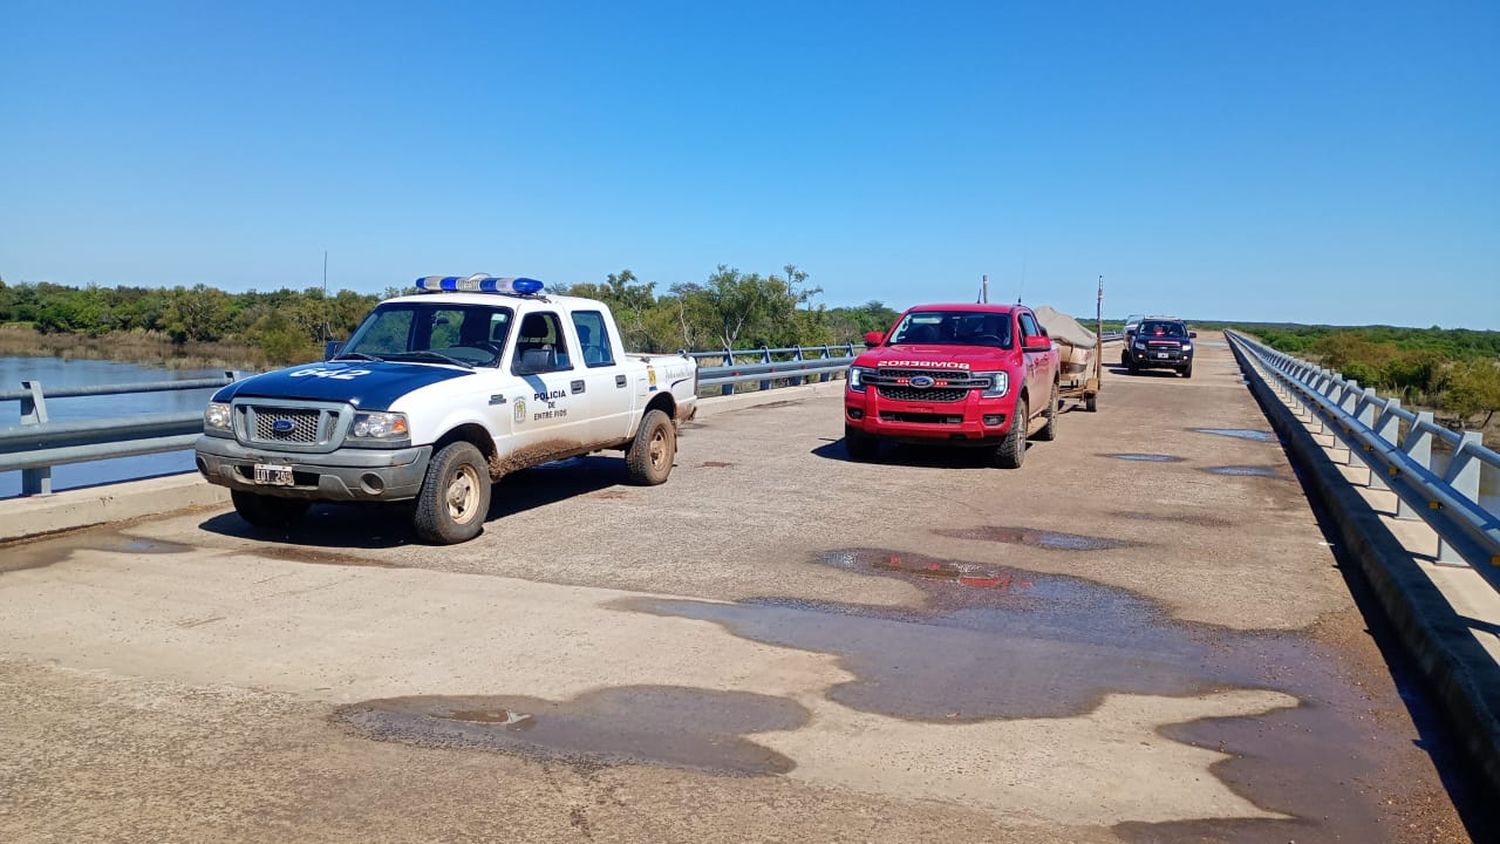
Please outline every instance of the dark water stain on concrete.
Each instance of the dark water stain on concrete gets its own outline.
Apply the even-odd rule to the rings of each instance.
[[[245,553],[263,558],[319,565],[330,565],[387,568],[402,568],[406,567],[391,561],[361,557],[302,546],[268,543],[264,543],[251,548],[242,549],[241,553]]]
[[[699,468],[724,468],[733,467],[735,464],[731,462],[712,460],[699,463]]]
[[[1222,517],[1205,513],[1182,512],[1166,513],[1127,511],[1114,511],[1109,514],[1117,518],[1139,521],[1169,522],[1207,528],[1223,528],[1232,526],[1234,522]]]
[[[0,574],[48,566],[63,561],[80,549],[129,555],[181,553],[192,550],[191,546],[166,541],[145,539],[118,532],[118,528],[100,528],[69,533],[58,537],[0,545]]]
[[[1140,462],[1171,463],[1183,462],[1184,458],[1171,455],[1147,453],[1104,453],[1097,456],[1126,461]]]
[[[937,535],[952,538],[988,541],[1022,545],[1053,550],[1082,551],[1110,550],[1135,546],[1135,542],[1038,529],[998,526],[984,526],[974,528],[936,530]]]
[[[723,692],[672,686],[629,686],[590,691],[565,702],[522,696],[417,696],[373,700],[340,707],[331,717],[368,738],[426,746],[500,751],[587,767],[643,763],[743,775],[783,774],[795,767],[790,759],[744,737],[746,733],[800,728],[810,719],[809,711],[792,700],[745,692]]]
[[[806,403],[806,399],[800,399],[796,400],[778,400],[750,406],[743,408],[730,411],[739,414],[761,411],[780,409],[784,408],[801,406]]]
[[[1202,720],[1163,731],[1170,738],[1237,755],[1216,768],[1229,786],[1265,808],[1298,816],[1290,821],[1254,822],[1249,840],[1327,840],[1335,828],[1341,841],[1381,841],[1380,809],[1363,783],[1378,775],[1385,750],[1374,749],[1383,726],[1368,721],[1368,701],[1340,676],[1338,653],[1304,635],[1239,632],[1173,621],[1154,602],[1130,592],[1078,578],[881,549],[845,549],[819,555],[817,562],[864,575],[903,578],[921,590],[925,600],[917,609],[767,597],[725,603],[636,597],[615,603],[621,609],[709,621],[754,641],[834,655],[856,679],[831,688],[829,698],[855,709],[904,719],[946,723],[1002,718],[1076,717],[1094,709],[1106,694],[1195,695],[1236,688],[1274,689],[1298,697],[1303,705],[1268,715]],[[1116,830],[1136,841],[1218,840],[1242,828],[1216,821],[1196,827],[1144,824],[1124,825]]]
[[[1203,467],[1201,471],[1211,474],[1223,476],[1252,477],[1285,478],[1278,466],[1230,465],[1224,466]]]
[[[1260,442],[1277,442],[1275,433],[1267,430],[1234,428],[1189,428],[1188,431],[1193,432]]]

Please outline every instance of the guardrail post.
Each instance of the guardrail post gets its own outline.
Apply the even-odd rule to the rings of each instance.
[[[1401,450],[1412,460],[1425,469],[1430,471],[1432,466],[1432,447],[1433,435],[1428,426],[1433,425],[1434,415],[1429,411],[1419,411],[1417,415],[1417,419],[1412,423],[1405,439],[1401,444]],[[1404,500],[1398,500],[1397,519],[1418,520],[1422,516]]]
[[[760,347],[761,355],[761,362],[765,364],[772,364],[771,354],[768,348],[764,345]],[[763,391],[771,389],[771,381],[767,379],[759,381],[759,389]]]
[[[816,376],[811,376],[815,379],[814,383],[823,383],[832,380],[832,373],[823,373]],[[831,351],[830,346],[824,345],[821,349],[821,360],[827,360],[831,358]]]
[[[723,362],[724,367],[730,367],[734,366],[734,357],[731,349],[727,348],[724,349]],[[735,391],[735,386],[732,382],[721,386],[721,395],[733,395]]]
[[[1401,407],[1400,399],[1392,398],[1387,400],[1382,412],[1372,427],[1378,437],[1393,446],[1400,446],[1399,426],[1400,420],[1396,413]],[[1388,490],[1389,486],[1379,471],[1371,464],[1369,488],[1373,489]]]
[[[802,348],[799,343],[795,348],[793,360],[799,362],[804,360],[804,354]],[[790,379],[791,383],[790,386],[801,386],[805,381],[804,377],[799,375]]]
[[[42,385],[39,380],[22,380],[21,387],[28,393],[20,399],[20,425],[35,425],[44,424],[49,420]],[[48,495],[52,493],[51,466],[22,470],[22,496]]]
[[[1452,457],[1444,481],[1457,493],[1477,504],[1479,500],[1480,476],[1482,464],[1469,450],[1469,446],[1483,446],[1483,441],[1481,432],[1465,431],[1460,433],[1460,442]],[[1437,561],[1445,563],[1466,563],[1457,553],[1440,535],[1438,548]]]
[[[1359,424],[1368,429],[1375,429],[1375,401],[1379,398],[1373,388],[1366,387],[1353,396],[1354,409],[1352,413]],[[1367,487],[1378,488],[1385,486],[1373,464],[1368,461],[1356,449],[1350,448],[1350,465],[1367,468]]]

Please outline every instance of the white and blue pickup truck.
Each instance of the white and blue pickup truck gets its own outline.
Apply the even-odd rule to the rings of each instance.
[[[697,364],[688,356],[627,354],[608,306],[591,299],[546,295],[539,280],[477,276],[419,278],[417,294],[380,302],[342,346],[331,344],[325,362],[285,368],[237,381],[214,394],[204,413],[204,434],[196,443],[197,468],[210,482],[230,488],[236,511],[258,527],[285,527],[299,520],[313,501],[414,501],[413,524],[420,540],[444,544],[466,541],[479,534],[489,507],[492,483],[515,470],[602,450],[623,448],[629,480],[640,485],[665,482],[676,457],[677,426],[696,412]]]

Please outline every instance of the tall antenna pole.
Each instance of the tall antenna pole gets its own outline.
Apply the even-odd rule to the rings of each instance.
[[[987,274],[982,275],[981,294],[981,303],[988,304],[988,278]]]
[[[1102,274],[1098,276],[1096,302],[1096,353],[1095,357],[1096,379],[1102,379],[1103,340],[1102,315],[1103,283]]]
[[[327,275],[328,253],[325,249],[323,259],[322,289],[323,295],[323,300],[324,320],[320,329],[321,333],[321,341],[326,344],[328,338],[329,328],[329,305],[327,297]]]

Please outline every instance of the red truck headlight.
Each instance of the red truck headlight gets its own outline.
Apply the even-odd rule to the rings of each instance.
[[[976,373],[977,376],[989,379],[990,385],[982,393],[983,398],[996,398],[1005,396],[1008,392],[1008,373],[1003,371],[984,373]]]

